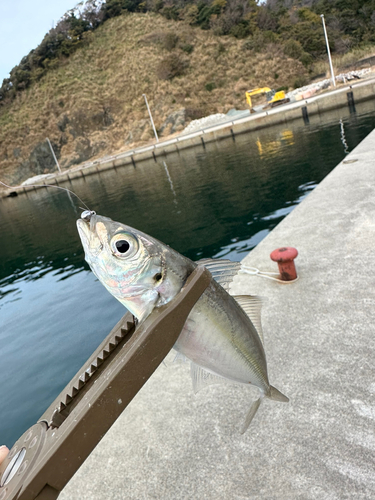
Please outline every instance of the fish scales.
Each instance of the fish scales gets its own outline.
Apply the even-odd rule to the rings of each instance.
[[[255,329],[243,311],[233,298],[223,290],[221,286],[213,281],[203,294],[189,315],[187,324],[182,331],[175,345],[175,349],[183,354],[195,363],[213,373],[234,381],[244,383],[252,383],[261,387],[266,391],[268,387],[267,378],[267,371],[263,346]]]

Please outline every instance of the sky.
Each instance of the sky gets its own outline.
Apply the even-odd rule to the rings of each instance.
[[[22,58],[39,45],[44,36],[63,15],[77,4],[80,0],[0,0],[0,87],[3,79],[8,77],[10,70],[20,62]]]

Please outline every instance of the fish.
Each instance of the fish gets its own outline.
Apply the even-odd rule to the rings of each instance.
[[[259,390],[259,397],[251,405],[241,432],[245,433],[264,398],[288,403],[288,398],[269,383],[265,351],[263,346],[260,313],[261,300],[257,297],[245,295],[233,296],[229,294],[229,286],[242,264],[230,260],[206,259],[194,262],[153,237],[122,223],[114,221],[86,209],[77,221],[77,228],[84,250],[86,260],[94,274],[109,292],[130,311],[140,324],[150,315],[153,310],[168,303],[180,292],[189,276],[198,265],[204,265],[214,278],[193,307],[174,346],[178,356],[190,359],[193,387],[196,392],[210,383],[226,380],[236,383],[256,386]]]

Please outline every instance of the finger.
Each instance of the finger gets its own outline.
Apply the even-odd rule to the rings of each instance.
[[[4,445],[2,446],[0,446],[0,465],[7,456],[9,452],[9,449]]]

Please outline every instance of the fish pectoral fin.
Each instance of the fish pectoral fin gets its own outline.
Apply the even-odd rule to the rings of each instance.
[[[227,259],[212,259],[208,258],[206,259],[202,259],[196,262],[197,264],[202,265],[208,269],[217,283],[218,283],[228,292],[233,279],[241,268],[241,263]]]
[[[213,374],[207,371],[195,363],[191,362],[191,367],[190,371],[193,385],[193,389],[195,394],[202,389],[212,384],[219,383],[225,383],[226,380],[222,377],[218,375]]]
[[[261,323],[261,314],[262,300],[259,296],[243,295],[234,296],[233,297],[250,319],[258,333],[259,337],[264,345],[264,340],[262,328]]]
[[[176,354],[173,360],[173,363],[181,362],[182,363],[186,363],[184,362],[188,361],[188,357],[187,359],[186,356],[180,352],[176,350],[175,349]]]
[[[258,399],[253,402],[247,415],[246,416],[245,421],[241,429],[240,434],[244,434],[250,425],[261,403],[264,396],[262,394]]]

